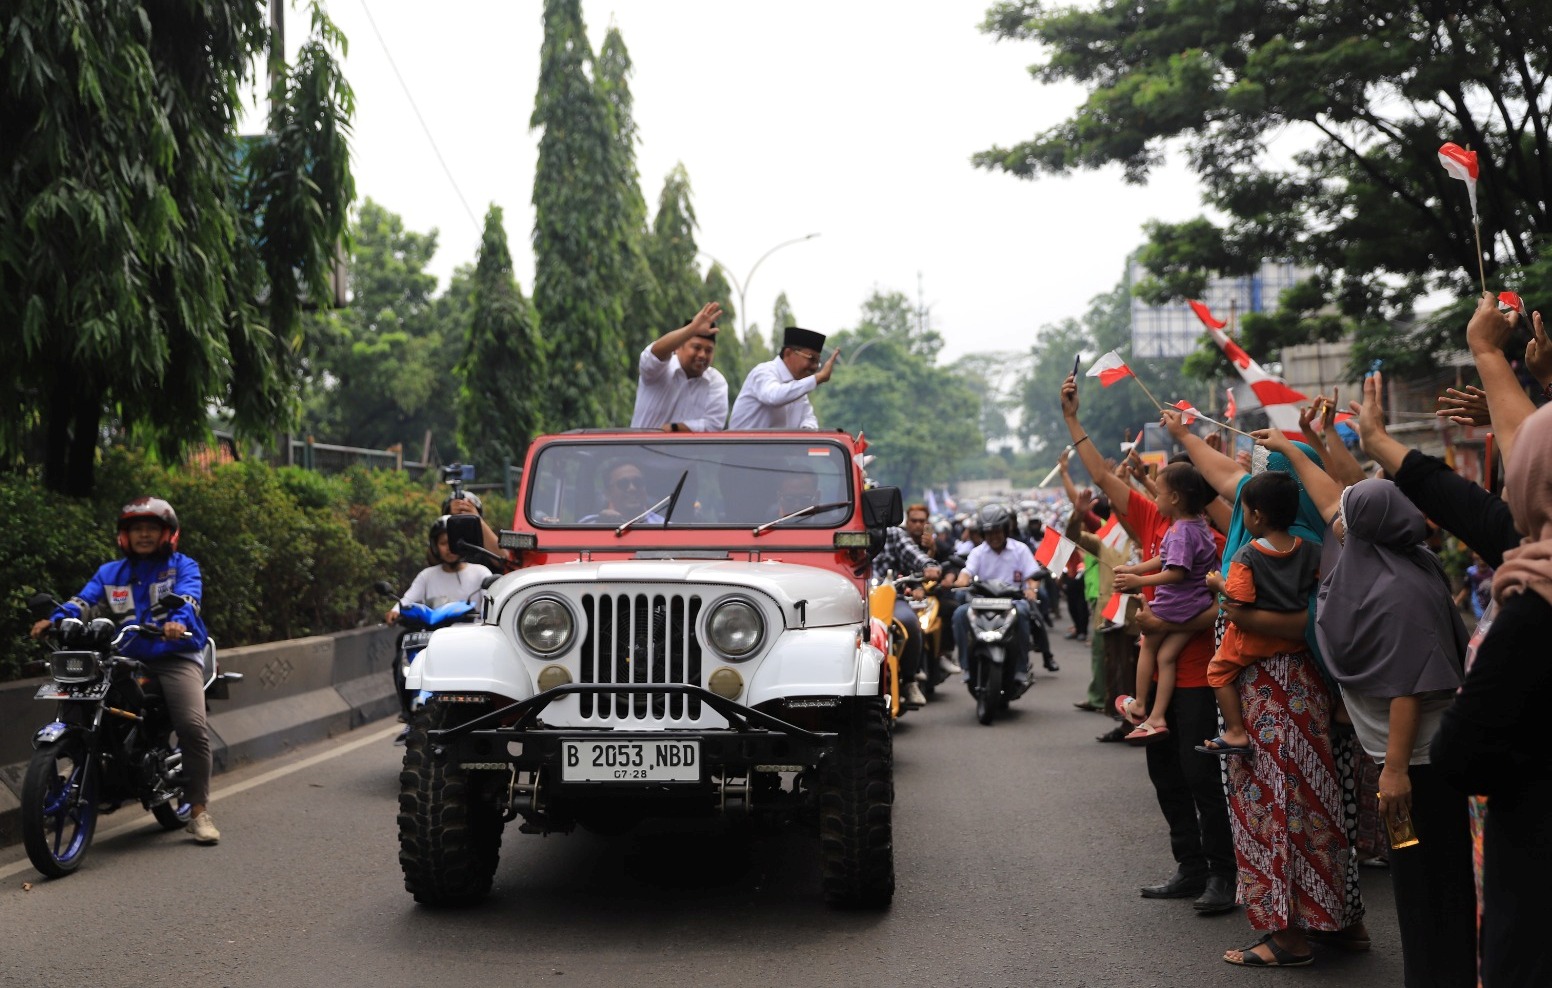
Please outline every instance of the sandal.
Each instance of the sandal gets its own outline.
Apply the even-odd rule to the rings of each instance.
[[[1146,745],[1165,740],[1169,737],[1171,731],[1166,727],[1155,728],[1144,722],[1135,727],[1123,740],[1127,743],[1134,746]]]
[[[1278,944],[1273,933],[1268,933],[1255,943],[1238,949],[1242,959],[1238,961],[1230,960],[1225,954],[1224,961],[1237,966],[1258,967],[1293,967],[1310,965],[1313,960],[1313,953],[1295,954]],[[1264,945],[1268,946],[1272,956],[1270,961],[1253,952],[1255,948]]]
[[[1226,756],[1248,756],[1254,753],[1250,745],[1239,746],[1228,744],[1221,735],[1206,741],[1201,745],[1194,746],[1197,752],[1209,755]]]
[[[1136,698],[1129,695],[1116,696],[1114,703],[1114,707],[1116,711],[1126,723],[1134,727],[1141,723],[1144,718],[1140,719],[1134,719],[1132,715],[1128,712],[1128,707]]]

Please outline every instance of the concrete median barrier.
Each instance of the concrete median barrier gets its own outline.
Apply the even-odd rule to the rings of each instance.
[[[380,626],[327,635],[221,650],[219,656],[222,670],[241,673],[245,680],[230,687],[230,699],[210,701],[211,743],[216,774],[245,763],[281,754],[298,745],[324,739],[398,713],[390,669],[397,643],[397,629]],[[35,731],[53,717],[53,705],[32,699],[45,677],[0,684],[0,846],[19,842],[19,797]]]

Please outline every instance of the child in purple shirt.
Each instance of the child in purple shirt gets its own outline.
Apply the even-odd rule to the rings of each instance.
[[[1215,605],[1213,593],[1205,581],[1206,574],[1220,566],[1220,552],[1203,512],[1215,493],[1189,463],[1167,465],[1158,475],[1156,504],[1160,513],[1175,520],[1160,543],[1159,556],[1139,564],[1116,567],[1115,591],[1129,594],[1147,585],[1156,588],[1150,607],[1155,615],[1168,623],[1187,623]],[[1117,707],[1136,728],[1124,739],[1130,744],[1145,744],[1168,737],[1165,716],[1175,685],[1176,661],[1194,632],[1169,632],[1142,637],[1136,680],[1136,696],[1118,699]],[[1143,704],[1156,673],[1156,691],[1151,709]]]

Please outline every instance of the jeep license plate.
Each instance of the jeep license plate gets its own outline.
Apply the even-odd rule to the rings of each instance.
[[[642,740],[620,741],[563,741],[562,748],[562,782],[699,782],[701,778],[699,740]]]

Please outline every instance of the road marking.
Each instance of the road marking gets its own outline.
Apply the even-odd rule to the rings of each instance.
[[[273,769],[241,782],[212,790],[209,802],[213,804],[224,798],[236,795],[318,764],[344,755],[364,746],[380,742],[397,735],[403,727],[396,722],[392,727],[368,734],[336,747],[305,758],[292,764]],[[99,829],[93,839],[93,844],[108,840],[123,834],[159,826],[148,818],[138,816],[105,830]],[[7,865],[0,865],[0,881],[20,873],[33,870],[31,862],[24,856],[20,861]]]

